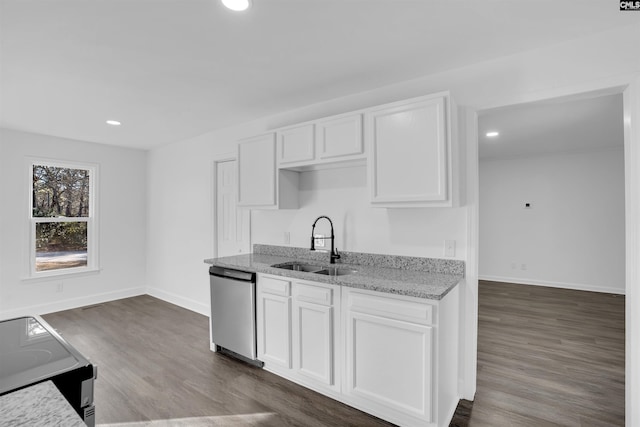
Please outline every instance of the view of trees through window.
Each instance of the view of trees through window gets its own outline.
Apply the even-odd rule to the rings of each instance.
[[[91,191],[90,170],[68,168],[37,164],[33,168],[32,217],[35,223],[35,242],[36,260],[35,267],[36,271],[41,271],[86,266],[88,253],[88,222],[90,215],[90,195]]]

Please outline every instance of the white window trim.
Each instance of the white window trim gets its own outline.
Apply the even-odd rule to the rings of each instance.
[[[100,271],[99,244],[99,209],[98,205],[99,173],[99,165],[95,163],[85,162],[66,161],[46,158],[29,157],[27,164],[28,189],[27,198],[28,247],[28,269],[23,280],[28,280],[66,276],[77,276]],[[54,270],[36,271],[36,249],[35,244],[36,224],[40,222],[50,222],[52,218],[40,217],[32,217],[33,169],[34,165],[43,165],[62,168],[90,170],[89,209],[89,216],[76,218],[55,218],[55,222],[87,222],[87,265],[82,267],[76,267]]]

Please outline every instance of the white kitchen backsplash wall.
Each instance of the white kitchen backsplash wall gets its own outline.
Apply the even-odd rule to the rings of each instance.
[[[618,149],[517,158],[484,160],[480,162],[480,230],[479,275],[482,279],[617,293],[625,293],[625,244],[624,155],[621,147]],[[530,207],[525,209],[525,203],[530,203]]]
[[[454,259],[465,259],[466,228],[459,226],[466,222],[466,210],[462,208],[403,208],[391,209],[370,207],[365,166],[350,167],[301,172],[299,184],[299,210],[254,210],[251,215],[252,243],[305,247],[309,247],[312,224],[319,215],[328,215],[333,221],[335,232],[335,244],[338,250],[438,258],[444,258],[444,240],[454,240],[458,242]],[[316,232],[329,236],[330,228],[327,221],[323,220],[317,223]],[[330,242],[326,241],[326,249],[330,248]],[[286,243],[286,232],[290,243]]]

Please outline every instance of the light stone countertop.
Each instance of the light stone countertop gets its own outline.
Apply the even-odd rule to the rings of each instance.
[[[289,253],[285,253],[281,250],[273,250],[260,245],[254,245],[254,253],[220,258],[206,259],[205,263],[216,266],[252,272],[261,273],[357,288],[434,300],[440,300],[462,280],[464,264],[460,261],[452,264],[451,273],[435,272],[420,270],[415,261],[425,260],[426,269],[431,265],[441,265],[432,259],[383,255],[372,255],[357,253],[350,253],[350,258],[364,263],[362,264],[336,262],[335,266],[355,269],[356,273],[340,276],[332,276],[275,268],[271,265],[293,262],[298,262],[317,265],[328,266],[328,254],[314,255],[314,259],[305,258],[307,253],[296,251],[296,247]],[[405,268],[400,267],[407,261],[413,262]],[[387,265],[401,266],[395,268],[387,267]],[[319,257],[326,258],[326,261],[321,261]],[[255,253],[256,249],[264,253]]]
[[[47,381],[0,396],[0,425],[5,427],[86,427],[85,424],[65,398],[51,381]]]

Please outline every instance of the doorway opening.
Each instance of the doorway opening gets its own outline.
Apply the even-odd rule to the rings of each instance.
[[[625,204],[623,105],[621,93],[599,93],[480,111],[478,124],[479,170],[478,348],[477,391],[473,411],[494,423],[555,423],[578,426],[587,421],[616,425],[624,425],[625,367]]]

